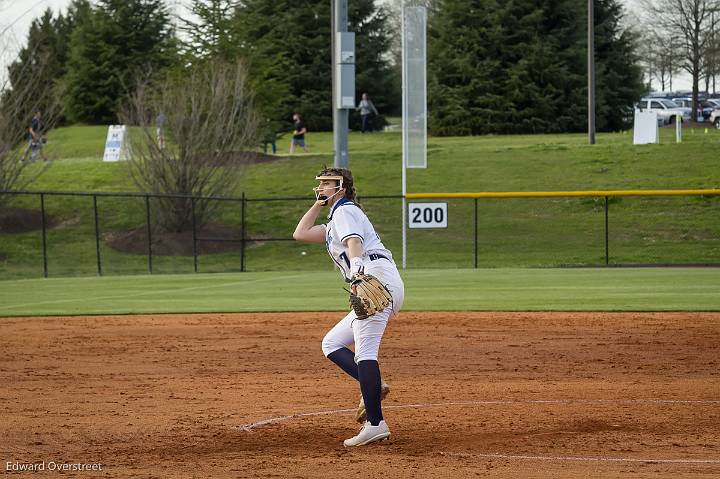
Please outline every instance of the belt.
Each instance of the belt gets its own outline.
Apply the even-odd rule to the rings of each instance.
[[[369,254],[368,256],[371,261],[374,261],[380,259],[384,259],[389,261],[391,260],[387,257],[381,254]]]

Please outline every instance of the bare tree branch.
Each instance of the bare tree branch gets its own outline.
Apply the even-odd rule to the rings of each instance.
[[[240,63],[229,64],[213,60],[194,67],[180,76],[166,77],[153,88],[147,75],[139,82],[120,115],[124,123],[136,126],[130,129],[131,160],[130,169],[133,179],[141,190],[161,194],[176,194],[200,196],[226,196],[231,194],[243,170],[253,154],[249,152],[258,146],[258,120],[244,65]],[[192,206],[195,211],[196,222],[199,227],[208,221],[217,202],[197,201],[193,206],[190,199],[167,198],[160,200],[159,223],[169,231],[184,231],[192,226]]]
[[[704,70],[704,64],[707,59],[706,49],[710,48],[713,16],[720,11],[720,0],[642,0],[641,4],[646,17],[647,24],[659,26],[658,31],[671,38],[676,38],[683,41],[681,67],[691,75],[693,84],[693,98],[692,105],[693,111],[697,111],[699,88],[699,82]]]
[[[650,83],[654,77],[660,84],[660,91],[672,90],[672,82],[674,75],[681,70],[679,66],[681,59],[680,45],[678,44],[677,40],[652,27],[642,30],[638,44],[641,60],[646,69]]]

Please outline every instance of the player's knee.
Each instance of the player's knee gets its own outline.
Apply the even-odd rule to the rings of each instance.
[[[371,351],[357,351],[354,358],[356,364],[358,364],[362,361],[373,361],[378,362],[378,356],[377,352]]]
[[[340,345],[338,341],[333,338],[328,334],[323,338],[321,346],[323,353],[326,357],[333,352],[345,346],[341,344]]]

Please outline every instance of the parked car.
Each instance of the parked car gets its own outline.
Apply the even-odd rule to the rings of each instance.
[[[634,128],[635,113],[640,109],[628,106],[622,108],[622,114],[623,122],[626,128]],[[662,116],[657,115],[658,128],[665,125],[665,121]]]
[[[702,110],[702,115],[703,121],[708,121],[711,114],[713,110],[720,107],[720,101],[717,105],[713,100],[707,99],[699,99],[699,103]],[[682,97],[680,98],[672,98],[672,101],[683,107],[692,108],[692,98],[686,97]]]
[[[659,98],[643,98],[635,107],[642,110],[649,110],[656,111],[658,116],[663,119],[663,124],[674,124],[678,116],[680,117],[685,121],[691,117],[691,108],[683,107],[670,100]]]
[[[720,109],[715,109],[711,114],[708,120],[710,122],[716,127],[714,128],[720,129]]]

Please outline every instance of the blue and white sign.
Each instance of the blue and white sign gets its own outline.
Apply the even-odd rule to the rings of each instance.
[[[123,161],[128,159],[126,140],[126,136],[127,130],[126,125],[109,125],[103,158],[103,162],[110,162]]]

